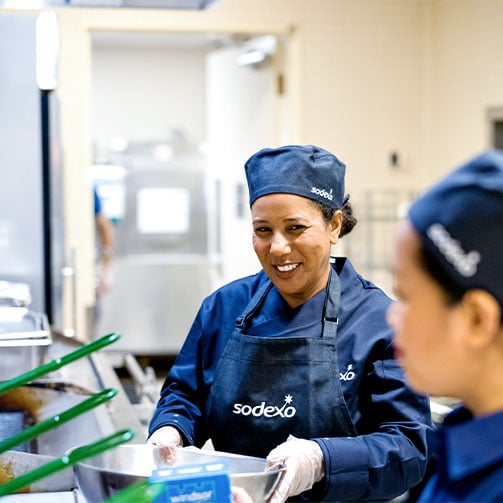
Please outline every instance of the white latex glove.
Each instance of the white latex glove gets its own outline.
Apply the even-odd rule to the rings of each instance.
[[[175,427],[169,426],[165,426],[158,429],[147,439],[147,443],[154,446],[155,448],[153,452],[154,459],[156,466],[173,465],[176,463],[176,447],[180,447],[184,444],[182,438],[179,432]]]
[[[288,497],[297,495],[307,490],[311,489],[315,482],[320,481],[324,476],[324,459],[321,449],[317,443],[313,441],[303,439],[299,439],[290,435],[286,441],[275,448],[268,454],[266,467],[269,469],[277,468],[282,465],[287,466],[276,488],[270,498],[268,503],[283,503]]]

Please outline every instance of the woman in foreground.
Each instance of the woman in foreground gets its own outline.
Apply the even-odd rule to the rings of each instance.
[[[395,353],[412,387],[425,394],[458,398],[464,404],[448,415],[439,431],[435,433],[431,443],[437,462],[437,470],[430,478],[419,498],[421,502],[446,502],[463,501],[476,502],[503,501],[503,324],[503,265],[501,247],[503,240],[503,153],[489,150],[451,173],[428,191],[412,205],[398,233],[394,251],[394,285],[398,300],[388,309],[388,322],[395,331]]]

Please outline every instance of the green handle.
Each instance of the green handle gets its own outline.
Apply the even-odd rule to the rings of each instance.
[[[0,454],[16,446],[26,442],[50,430],[55,428],[64,423],[110,400],[117,394],[118,390],[114,388],[107,388],[93,395],[74,406],[64,411],[30,427],[0,442]]]
[[[135,434],[134,430],[128,429],[123,429],[109,436],[87,445],[73,449],[70,453],[65,455],[35,469],[15,478],[4,484],[0,485],[0,496],[11,494],[39,480],[56,472],[69,467],[81,461],[99,454],[107,450],[129,441],[133,438]]]
[[[17,387],[30,382],[50,372],[57,370],[63,366],[72,362],[104,347],[118,340],[122,335],[118,332],[113,332],[83,345],[78,349],[29,371],[6,381],[0,384],[0,395]]]
[[[152,503],[155,498],[160,495],[163,489],[163,483],[159,482],[150,482],[147,480],[142,480],[122,490],[106,500],[105,503]]]

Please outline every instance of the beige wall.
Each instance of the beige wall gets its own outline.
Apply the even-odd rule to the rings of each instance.
[[[366,191],[386,189],[421,189],[456,163],[487,146],[486,107],[503,105],[503,66],[500,61],[503,45],[503,0],[221,0],[205,11],[169,11],[114,9],[59,9],[62,36],[61,85],[59,91],[63,105],[63,124],[66,166],[69,174],[67,181],[68,221],[81,221],[91,202],[81,195],[90,160],[90,29],[243,31],[248,32],[292,32],[291,73],[286,84],[292,98],[290,142],[319,144],[335,152],[348,164],[347,187],[357,208],[363,206]],[[77,250],[77,262],[81,269],[78,293],[80,306],[92,305],[92,283],[87,272],[92,265],[92,256],[87,242],[91,235],[91,224],[68,226],[69,244]],[[401,162],[397,169],[389,166],[389,154],[396,150]],[[79,332],[85,332],[85,322],[79,313]]]
[[[501,55],[503,51],[503,0],[438,0],[433,3],[434,7],[432,14],[432,37],[434,41],[434,50],[431,63],[432,85],[432,119],[429,125],[432,145],[429,157],[431,164],[429,172],[430,178],[436,178],[438,173],[446,170],[488,146],[487,111],[489,107],[501,107],[503,103],[503,65]]]

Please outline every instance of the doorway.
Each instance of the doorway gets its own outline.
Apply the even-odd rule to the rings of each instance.
[[[503,118],[496,120],[493,121],[493,146],[494,148],[503,150]]]
[[[114,32],[92,31],[93,63],[92,83],[93,175],[106,212],[115,223],[116,241],[111,288],[101,297],[95,334],[119,331],[124,335],[113,348],[140,356],[177,355],[203,298],[221,284],[259,269],[251,244],[251,230],[243,166],[250,154],[263,147],[276,145],[285,136],[283,118],[286,96],[279,86],[286,41],[275,35],[246,36],[235,34]]]
[[[489,134],[489,147],[492,148],[503,150],[503,107],[495,107],[488,110]]]

